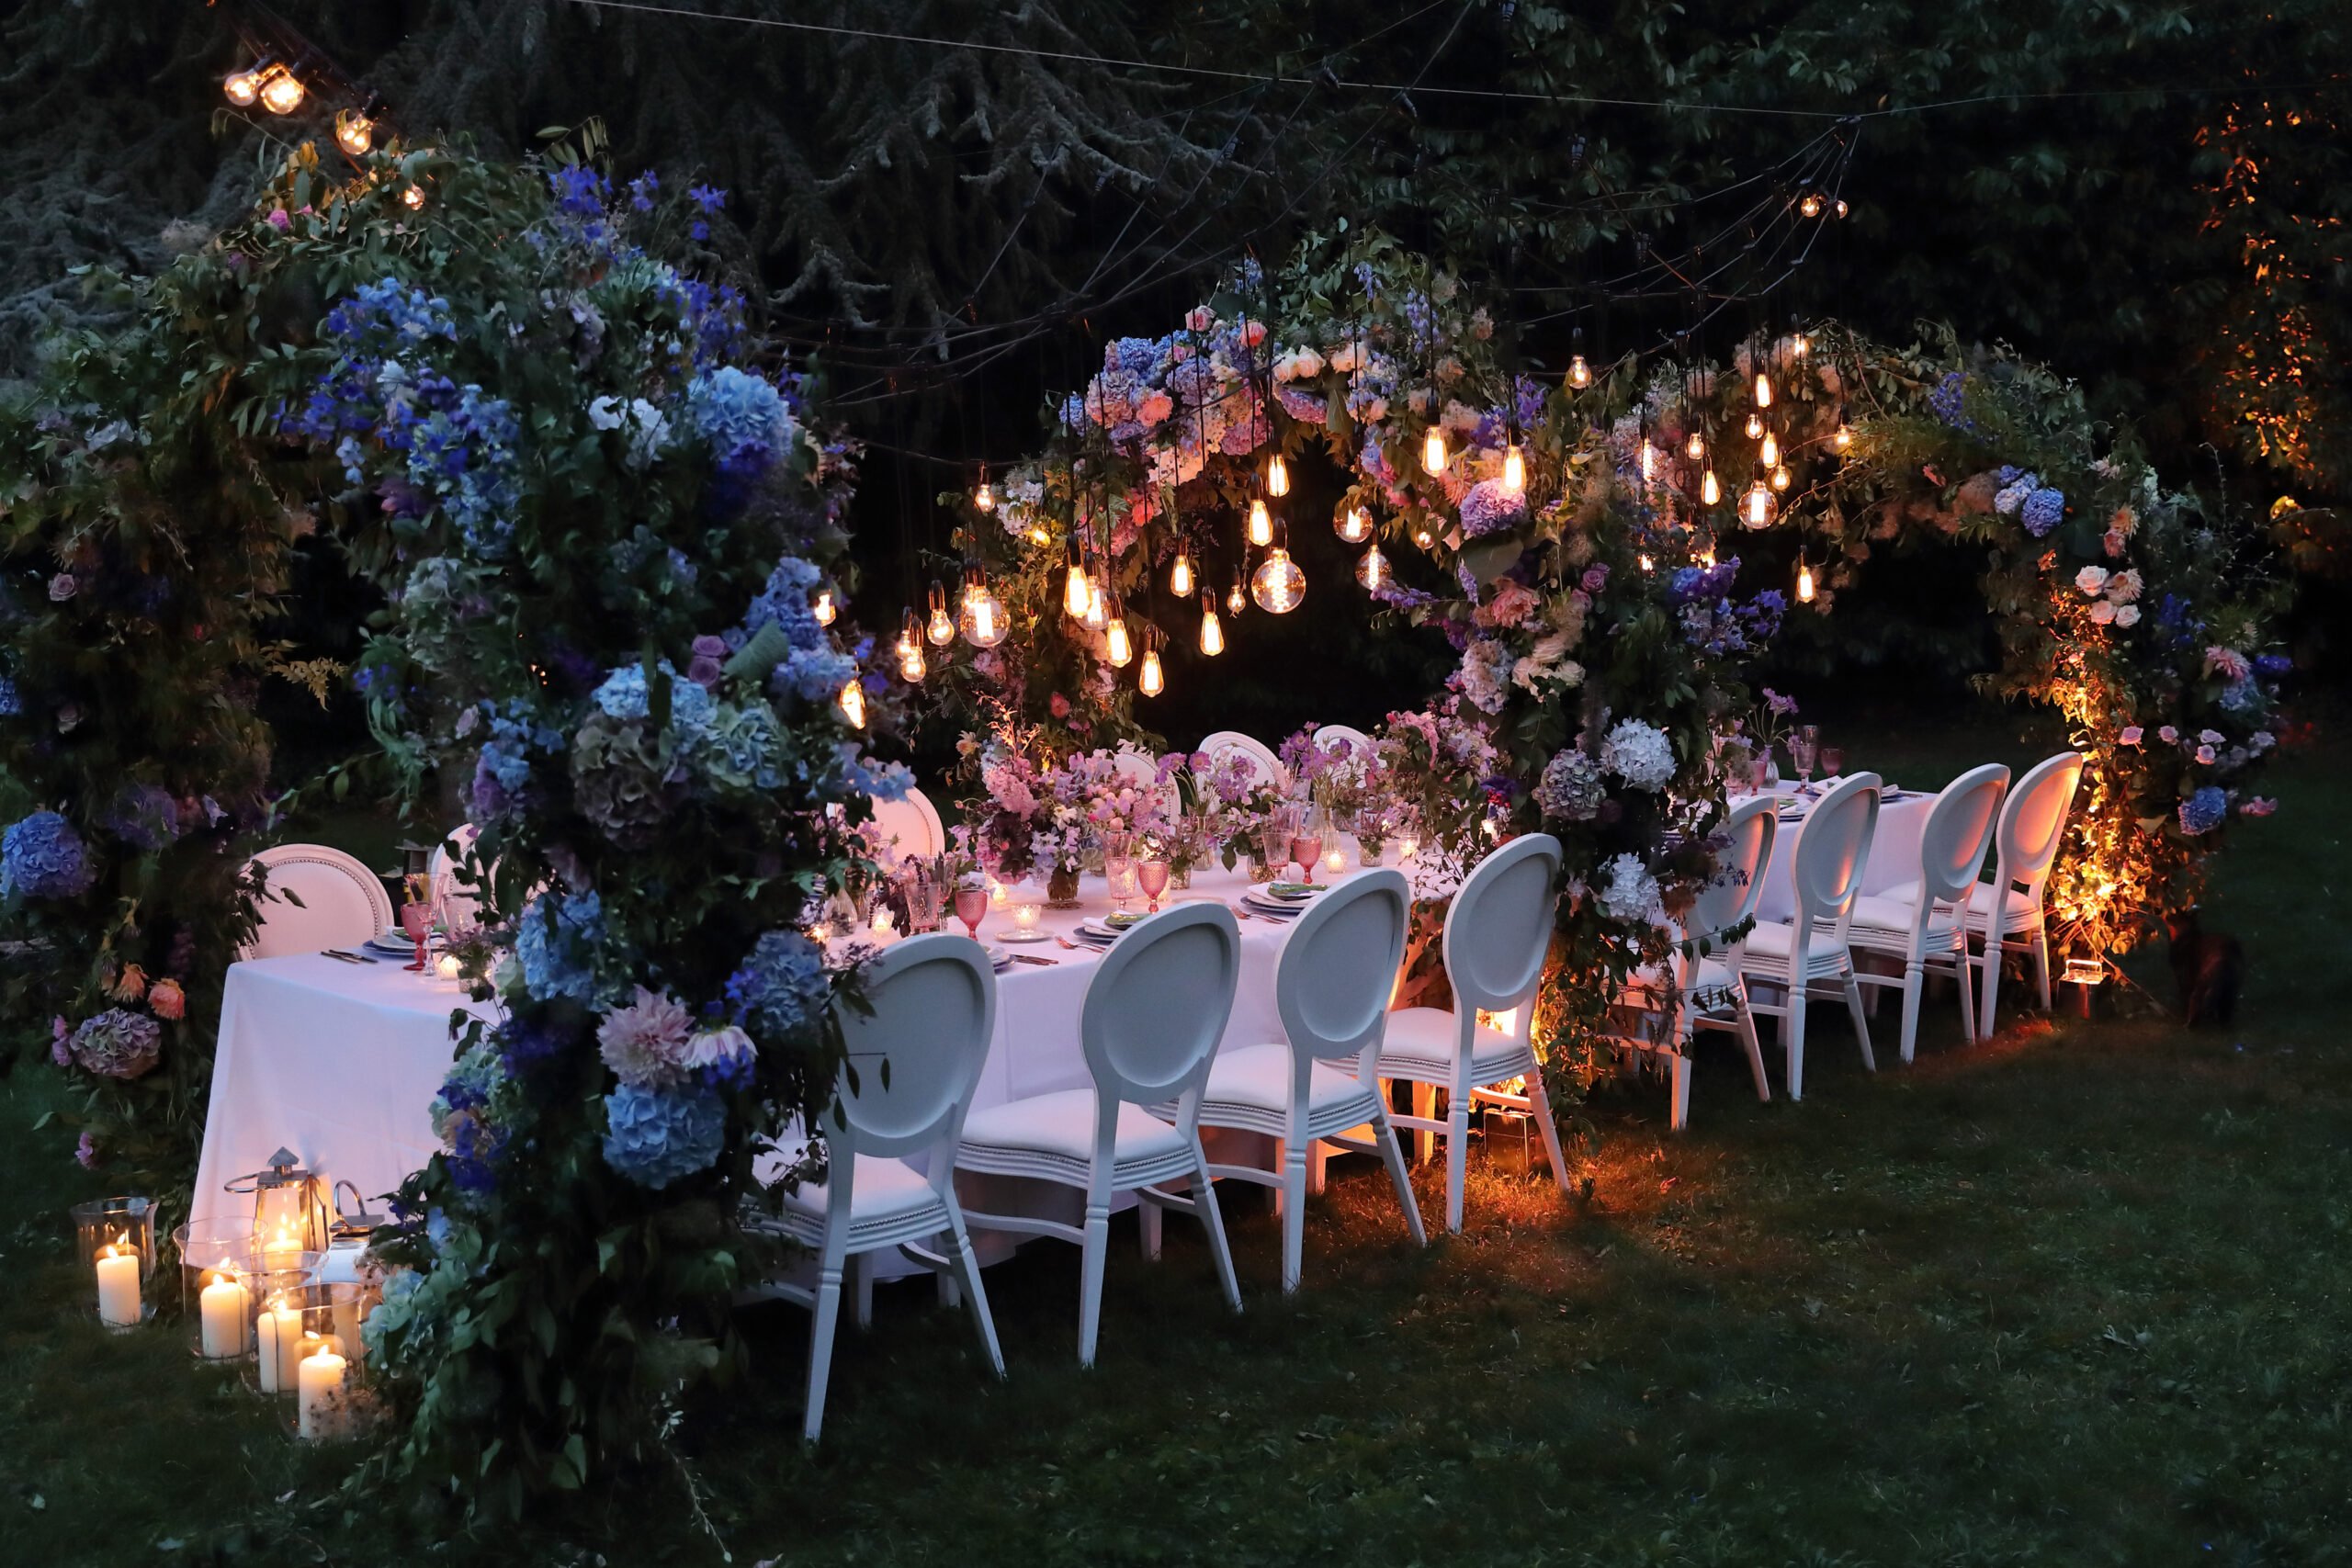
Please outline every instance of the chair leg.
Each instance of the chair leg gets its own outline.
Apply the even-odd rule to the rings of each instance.
[[[1196,1186],[1193,1197],[1197,1213],[1207,1231],[1211,1248],[1228,1303],[1237,1314],[1243,1310],[1237,1278],[1206,1156],[1195,1134]]]
[[[1874,1072],[1876,1067],[1873,1051],[1868,1030],[1868,1023],[1859,982],[1850,969],[1843,978],[1843,988],[1849,1013],[1866,1067]]]
[[[1396,1190],[1411,1237],[1417,1245],[1426,1247],[1428,1239],[1413,1186],[1404,1158],[1400,1141],[1389,1118],[1385,1100],[1380,1106],[1374,1122],[1375,1138]]]
[[[1138,1229],[1142,1253],[1147,1261],[1158,1261],[1161,1256],[1165,1211],[1157,1204],[1143,1200],[1138,1204]]]
[[[859,1254],[848,1260],[855,1281],[855,1314],[857,1325],[862,1331],[872,1327],[874,1292],[874,1254]]]
[[[1671,1054],[1670,1075],[1671,1090],[1669,1129],[1678,1132],[1687,1130],[1689,1120],[1689,1105],[1691,1061],[1685,1050],[1678,1049]]]
[[[1448,1230],[1458,1235],[1463,1228],[1466,1168],[1467,1127],[1469,1097],[1466,1093],[1453,1092],[1449,1094],[1445,1157],[1447,1188]]]
[[[1997,998],[2004,953],[2000,931],[1996,926],[1988,925],[1982,955],[1981,998],[1977,1010],[1978,1038],[1990,1038],[1996,1030]]]
[[[2052,971],[2046,928],[2037,917],[2031,937],[2031,942],[2037,967],[2041,1008],[2045,1012],[2052,1010],[2053,1005]]]
[[[1307,1157],[1307,1195],[1317,1197],[1322,1196],[1326,1189],[1326,1165],[1331,1152],[1329,1146],[1318,1139],[1311,1143]]]
[[[1412,1114],[1420,1119],[1433,1119],[1436,1089],[1434,1085],[1414,1081],[1411,1086]],[[1415,1164],[1430,1164],[1434,1156],[1436,1134],[1417,1128]]]
[[[1924,992],[1925,972],[1923,960],[1917,956],[1906,960],[1900,1048],[1900,1058],[1906,1066],[1914,1061],[1918,1017]]]
[[[1090,1192],[1084,1218],[1079,1359],[1082,1367],[1091,1368],[1095,1359],[1106,1260],[1108,1221],[1108,1200],[1099,1200]]]
[[[1802,1096],[1807,989],[1804,984],[1796,983],[1790,987],[1786,1012],[1780,1021],[1786,1063],[1789,1096],[1792,1101],[1801,1100]]]
[[[952,1271],[941,1271],[934,1274],[937,1305],[944,1309],[954,1310],[962,1306],[963,1294],[957,1275]],[[946,1239],[951,1244],[939,1249],[953,1261],[955,1253],[954,1244],[959,1233],[951,1231]]]
[[[1540,1065],[1538,1070],[1528,1077],[1529,1098],[1555,1177],[1557,1189],[1565,1195],[1569,1190],[1569,1178],[1559,1141],[1557,1129],[1544,1085]]]
[[[804,1442],[817,1442],[820,1432],[842,1292],[842,1269],[838,1264],[821,1270],[813,1310],[804,1420]]]
[[[1286,1294],[1297,1291],[1303,1269],[1304,1208],[1307,1178],[1306,1140],[1289,1141],[1285,1145],[1282,1192],[1283,1200],[1283,1289]]]
[[[1973,1041],[1978,1037],[1974,988],[1969,969],[1971,959],[1964,943],[1955,961],[1955,976],[1963,1028],[1963,1040]]]
[[[951,1205],[950,1212],[957,1280],[970,1302],[975,1323],[992,1368],[999,1379],[1006,1377],[1006,1369],[976,1258],[961,1212]]]
[[[1739,1037],[1747,1056],[1755,1087],[1760,1102],[1769,1102],[1770,1099],[1768,1077],[1761,1056],[1760,1043],[1753,1014],[1747,1005],[1743,997],[1735,1003]]]

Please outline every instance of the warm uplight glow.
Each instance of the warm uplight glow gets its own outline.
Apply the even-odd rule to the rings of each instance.
[[[1515,439],[1506,446],[1501,477],[1504,487],[1514,492],[1523,491],[1525,485],[1524,464],[1521,448]]]
[[[1712,506],[1719,503],[1721,499],[1721,489],[1715,471],[1709,468],[1702,475],[1701,490],[1701,498],[1702,504]]]
[[[1517,1008],[1498,1012],[1479,1011],[1478,1021],[1480,1025],[1505,1034],[1515,1034],[1518,1012]]]
[[[819,591],[811,608],[812,616],[820,626],[830,626],[835,620],[837,613],[832,589],[825,588]]]
[[[1386,559],[1375,543],[1366,552],[1355,568],[1355,576],[1360,584],[1369,592],[1375,592],[1390,580],[1390,570]]]
[[[1815,597],[1815,581],[1809,564],[1801,562],[1797,579],[1796,596],[1801,603],[1812,603]]]
[[[282,67],[272,67],[260,87],[259,99],[265,108],[279,116],[290,115],[300,107],[307,92],[300,79]]]
[[[1360,507],[1351,507],[1341,514],[1337,524],[1337,534],[1342,541],[1351,544],[1361,543],[1370,536],[1372,530],[1369,513]]]
[[[1277,455],[1270,459],[1266,478],[1266,489],[1269,495],[1279,498],[1287,494],[1290,490],[1290,480],[1285,461],[1281,456]]]
[[[838,698],[838,705],[853,728],[863,728],[866,721],[865,702],[861,680],[854,676],[843,687]]]
[[[1425,472],[1431,476],[1442,474],[1445,469],[1448,458],[1444,437],[1441,427],[1432,424],[1426,432],[1421,460]]]
[[[1199,637],[1199,647],[1204,655],[1215,656],[1222,653],[1225,647],[1224,636],[1214,599],[1205,592],[1203,597],[1203,615]]]
[[[334,124],[334,137],[339,147],[354,158],[363,156],[372,148],[373,122],[362,112],[354,108],[345,108],[338,112]]]
[[[1248,515],[1248,538],[1250,546],[1264,547],[1272,544],[1272,529],[1271,515],[1264,500],[1253,497]]]
[[[1306,578],[1283,547],[1275,547],[1252,576],[1250,585],[1251,596],[1261,608],[1276,615],[1288,614],[1303,601]]]
[[[1759,371],[1755,378],[1754,391],[1756,407],[1759,409],[1769,408],[1772,401],[1773,392],[1768,375]]]
[[[1769,429],[1763,435],[1759,446],[1758,460],[1769,468],[1780,462],[1780,450],[1774,434]]]
[[[1640,569],[1646,573],[1654,571],[1654,563],[1651,556],[1645,553],[1639,555],[1638,559]]]
[[[1181,597],[1189,597],[1194,589],[1195,581],[1193,566],[1185,550],[1181,547],[1171,566],[1169,582],[1171,594]]]

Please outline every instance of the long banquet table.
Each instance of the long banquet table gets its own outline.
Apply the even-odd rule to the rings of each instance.
[[[1920,848],[1926,821],[1940,795],[1932,792],[1904,791],[1883,796],[1877,825],[1863,872],[1861,891],[1868,896],[1920,877]],[[1812,796],[1797,796],[1793,784],[1775,791],[1782,799],[1780,823],[1757,910],[1758,919],[1785,920],[1794,917],[1793,855],[1803,820],[1826,786],[1835,779],[1814,784]]]

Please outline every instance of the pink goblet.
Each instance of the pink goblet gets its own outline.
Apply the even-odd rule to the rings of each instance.
[[[413,972],[424,972],[428,967],[426,953],[426,938],[430,929],[431,907],[422,902],[404,903],[400,911],[400,920],[402,931],[415,942],[414,962],[402,967]]]
[[[985,887],[959,887],[955,892],[954,909],[956,916],[967,925],[968,934],[977,941],[978,925],[989,908],[989,894]]]
[[[1170,875],[1170,864],[1164,860],[1148,859],[1138,863],[1136,871],[1138,886],[1148,900],[1150,912],[1157,914],[1159,897],[1166,890]]]

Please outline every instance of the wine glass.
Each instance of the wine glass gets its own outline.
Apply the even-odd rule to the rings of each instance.
[[[1150,914],[1159,912],[1159,900],[1170,882],[1170,867],[1167,861],[1154,858],[1138,862],[1135,869],[1138,886],[1148,901]]]
[[[1751,756],[1746,765],[1747,784],[1751,794],[1759,795],[1766,793],[1771,782],[1771,761],[1768,753]]]
[[[412,900],[403,904],[400,911],[400,921],[402,931],[416,944],[413,962],[404,967],[413,972],[424,973],[427,968],[426,937],[430,928],[431,907],[424,902]]]
[[[1819,750],[1819,761],[1826,781],[1842,776],[1843,753],[1840,747],[1824,747]]]
[[[985,886],[959,886],[955,892],[954,909],[956,917],[967,925],[968,934],[977,942],[978,926],[987,912],[990,901]]]
[[[1800,795],[1809,796],[1812,793],[1809,781],[1817,760],[1819,733],[1817,726],[1801,726],[1792,732],[1789,741],[1791,756],[1800,779]]]

